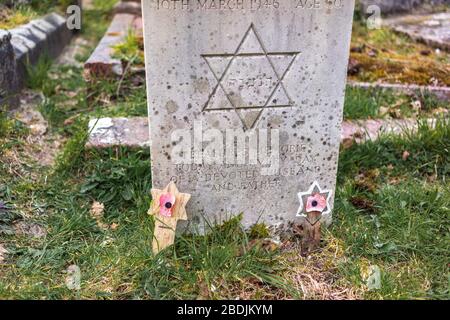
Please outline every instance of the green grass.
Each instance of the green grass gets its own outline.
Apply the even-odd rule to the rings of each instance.
[[[0,297],[33,298],[43,296],[50,298],[197,298],[200,292],[219,298],[221,290],[232,290],[244,278],[250,278],[282,288],[288,287],[281,279],[273,275],[277,253],[265,250],[257,246],[249,247],[249,236],[240,228],[240,219],[235,219],[215,229],[206,237],[178,237],[176,250],[170,249],[153,258],[151,250],[153,220],[146,214],[150,204],[151,181],[148,152],[121,149],[98,152],[84,151],[77,170],[73,170],[70,178],[67,172],[57,172],[48,179],[46,184],[34,185],[24,192],[39,199],[47,214],[40,221],[50,227],[46,240],[30,242],[25,238],[10,237],[8,250],[13,253],[16,266],[8,276],[7,284],[0,285]],[[78,294],[65,288],[63,272],[71,263],[81,267],[83,291]],[[101,230],[89,213],[90,205],[94,199],[105,204],[104,222],[109,225],[116,222],[119,226],[118,230]],[[45,286],[34,286],[35,282],[44,282]],[[217,287],[218,293],[211,291],[212,286]],[[127,286],[122,293],[122,286]],[[98,281],[105,278],[107,282]],[[19,282],[8,282],[13,279]]]
[[[450,213],[450,186],[448,180],[450,173],[450,128],[447,121],[438,122],[436,129],[431,129],[425,124],[421,125],[418,133],[404,137],[385,137],[378,141],[355,146],[342,152],[340,160],[335,222],[331,229],[332,234],[344,242],[348,259],[341,267],[341,272],[352,280],[356,286],[364,286],[364,281],[361,277],[361,270],[368,265],[379,265],[382,271],[382,290],[367,293],[366,298],[388,299],[425,298],[449,299],[448,267],[450,243],[449,223]],[[412,154],[407,160],[402,159],[402,154],[406,149]]]
[[[287,266],[280,262],[286,253],[279,250],[271,251],[259,246],[250,246],[252,237],[265,236],[259,232],[248,234],[241,229],[239,218],[213,229],[208,236],[184,236],[177,238],[176,246],[153,257],[151,247],[153,220],[146,214],[150,204],[151,177],[148,152],[120,148],[97,151],[84,149],[85,130],[81,124],[61,155],[54,172],[33,182],[13,180],[9,182],[8,203],[19,211],[23,205],[39,208],[46,213],[35,220],[49,228],[46,239],[6,236],[14,268],[3,270],[4,276],[0,286],[0,296],[11,298],[113,298],[117,299],[234,298],[246,290],[251,290],[248,297],[273,298],[278,296],[301,297],[302,293],[294,290],[291,278],[285,276]],[[355,146],[342,151],[334,223],[326,233],[324,247],[338,240],[346,258],[335,261],[334,277],[363,291],[364,297],[369,299],[448,298],[449,219],[450,195],[447,181],[450,169],[448,159],[450,135],[448,123],[440,123],[435,130],[423,125],[417,134],[404,137],[385,137],[378,141]],[[64,270],[71,264],[77,264],[82,272],[82,288],[80,292],[67,290],[64,283]],[[368,291],[365,287],[364,271],[371,265],[378,265],[382,272],[382,286],[380,290]],[[103,202],[105,207],[103,222],[107,225],[118,224],[117,230],[99,228],[89,212],[93,200]],[[409,150],[413,156],[405,161],[402,157],[403,150]]]
[[[445,110],[449,109],[448,103],[437,98],[433,93],[427,92],[408,95],[401,93],[397,93],[389,89],[372,88],[366,89],[348,86],[346,92],[346,96],[344,110],[344,119],[348,120],[365,119],[375,119],[391,117],[394,118],[407,118],[416,117],[420,118],[433,117],[435,111]],[[421,107],[418,111],[414,110],[412,106],[412,102],[419,102]]]
[[[450,175],[450,164],[449,160],[450,150],[450,128],[448,121],[441,120],[436,123],[436,129],[431,130],[425,121],[419,121],[419,129],[417,133],[407,133],[405,137],[391,137],[388,139],[381,139],[375,142],[370,141],[361,145],[355,145],[341,155],[339,166],[340,173],[344,176],[354,176],[362,171],[379,170],[385,177],[406,175],[410,178],[416,177],[420,179],[433,177],[435,180],[446,182],[446,178]],[[404,151],[408,151],[411,155],[405,160],[401,159]],[[339,181],[342,182],[341,175]]]
[[[377,265],[382,269],[382,286],[380,290],[367,293],[366,297],[388,299],[432,298],[449,299],[448,284],[449,238],[450,199],[448,186],[430,185],[416,181],[406,181],[395,185],[381,184],[374,194],[363,194],[348,181],[339,189],[336,220],[332,230],[333,234],[344,241],[348,260],[341,266],[343,274],[348,274],[354,278],[354,284],[359,286],[364,285],[360,269],[354,270],[364,264]],[[374,209],[369,211],[364,207],[355,207],[350,201],[357,196],[372,200]]]
[[[198,299],[243,298],[270,299],[323,297],[321,290],[352,291],[358,298],[377,299],[449,299],[449,239],[450,190],[448,181],[450,173],[450,125],[442,121],[433,129],[422,123],[418,131],[402,137],[386,135],[379,140],[341,149],[336,204],[333,224],[325,230],[322,250],[306,259],[299,256],[294,242],[293,250],[267,247],[262,240],[268,236],[264,225],[258,225],[246,232],[242,229],[239,216],[220,226],[213,226],[206,236],[183,235],[177,238],[176,245],[154,256],[151,249],[154,221],[147,213],[151,203],[151,176],[149,151],[114,148],[98,151],[85,148],[88,119],[104,116],[146,115],[145,89],[126,79],[119,88],[118,81],[99,81],[87,92],[81,68],[62,66],[38,66],[32,76],[32,87],[43,92],[45,99],[39,109],[50,123],[50,129],[67,139],[53,167],[43,167],[28,157],[28,130],[18,122],[11,119],[3,112],[0,116],[0,241],[10,251],[5,264],[0,266],[0,298],[39,299]],[[368,92],[350,88],[347,93],[346,118],[379,118],[379,105],[391,105],[403,100],[406,108],[410,99],[421,99],[426,113],[443,106],[435,98],[427,94],[412,98],[379,91]],[[83,36],[95,42],[107,25],[107,8],[86,11]],[[21,220],[45,226],[47,233],[42,239],[14,235],[13,223]],[[81,290],[70,290],[65,286],[66,270],[71,265],[78,265],[81,271]],[[367,269],[375,265],[381,269],[381,289],[369,291],[366,284]],[[103,203],[105,207],[101,222],[110,228],[101,227],[90,212],[94,200]],[[303,293],[298,281],[310,277],[317,283]],[[411,155],[403,159],[405,150]],[[86,48],[85,56],[93,49]]]
[[[32,89],[45,91],[48,90],[47,85],[48,78],[48,74],[52,65],[52,61],[48,54],[43,53],[39,58],[38,62],[34,65],[28,64],[27,69],[26,84],[28,88]]]
[[[125,38],[123,43],[119,44],[114,47],[114,51],[115,51],[113,56],[118,59],[137,65],[144,65],[144,55],[143,38],[136,35],[133,30],[129,30]]]

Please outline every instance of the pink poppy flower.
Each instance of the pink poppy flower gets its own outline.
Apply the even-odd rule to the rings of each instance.
[[[168,217],[172,217],[172,212],[175,202],[175,196],[169,193],[168,193],[160,196],[159,202],[160,206],[160,214],[163,216]]]
[[[327,202],[325,197],[318,193],[317,192],[316,194],[309,196],[307,200],[306,208],[306,212],[318,212],[322,213],[326,208],[327,206]]]

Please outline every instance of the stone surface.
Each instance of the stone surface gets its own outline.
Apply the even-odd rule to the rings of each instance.
[[[344,143],[349,140],[354,140],[357,144],[368,140],[377,140],[382,134],[389,134],[400,135],[405,132],[417,131],[418,123],[417,119],[403,119],[401,120],[375,120],[353,121],[348,121],[343,123],[341,138],[341,141]],[[428,119],[427,122],[430,127],[435,127],[436,119]]]
[[[116,14],[113,19],[106,33],[90,57],[85,64],[85,77],[88,79],[102,77],[108,77],[121,76],[123,72],[123,67],[120,59],[113,58],[114,51],[113,47],[118,44],[122,43],[129,30],[133,28],[133,24],[137,16],[130,14]]]
[[[11,42],[14,48],[17,61],[17,72],[20,85],[22,86],[26,75],[26,68],[27,64],[35,64],[43,54],[47,54],[50,58],[54,58],[58,57],[65,47],[71,40],[73,32],[67,28],[65,18],[55,13],[52,13],[42,18],[34,20],[27,24],[11,30],[12,37]]]
[[[7,109],[16,108],[19,104],[19,100],[17,95],[19,90],[19,84],[16,71],[17,71],[17,65],[13,47],[11,44],[11,33],[1,30],[0,31],[0,112],[2,107],[6,106]]]
[[[67,47],[64,50],[61,54],[56,61],[56,63],[64,65],[68,65],[77,67],[82,68],[83,64],[77,57],[83,53],[84,48],[88,47],[92,44],[90,42],[82,37],[75,37]]]
[[[409,15],[385,20],[384,22],[389,26],[398,32],[404,33],[413,39],[444,50],[450,51],[450,12],[443,12],[430,15]]]
[[[132,118],[108,118],[94,119],[89,122],[90,134],[87,147],[94,148],[105,148],[117,146],[122,146],[136,148],[148,147],[150,144],[148,121],[147,117],[134,117]],[[349,140],[355,140],[356,143],[361,143],[367,140],[374,141],[379,138],[381,134],[395,134],[400,135],[406,130],[417,131],[417,119],[403,119],[401,120],[392,119],[388,120],[372,120],[346,121],[342,123],[341,144]],[[427,119],[432,128],[437,120],[433,119]]]
[[[204,218],[211,222],[219,222],[243,212],[243,224],[247,227],[258,221],[279,229],[293,221],[297,221],[300,204],[297,193],[308,190],[316,180],[323,189],[332,190],[334,197],[344,95],[354,1],[318,1],[188,0],[183,1],[143,0],[143,9],[148,98],[151,135],[152,179],[154,188],[165,187],[172,179],[183,192],[192,194],[192,199],[188,206],[191,230],[203,231]],[[238,160],[250,153],[243,163],[237,162],[234,142],[224,147],[227,130],[230,136],[236,133],[244,144],[248,134],[252,143],[258,135],[259,146],[254,144],[238,152]],[[269,153],[264,146],[264,139],[271,147]],[[332,219],[329,213],[324,220],[328,222]],[[181,163],[180,155],[186,158]]]
[[[141,5],[139,2],[131,1],[124,2],[120,1],[115,5],[113,10],[115,14],[124,13],[137,15],[141,15],[142,14],[141,9]]]
[[[404,12],[421,11],[419,12],[428,11],[432,11],[434,6],[450,4],[450,0],[359,0],[363,14],[367,13],[367,8],[372,5],[376,5],[380,8],[383,15],[386,15]]]
[[[142,147],[149,147],[149,135],[148,122],[147,118],[134,117],[136,118],[108,118],[94,119],[89,122],[89,128],[90,136],[86,147],[91,147],[102,148],[115,146]]]

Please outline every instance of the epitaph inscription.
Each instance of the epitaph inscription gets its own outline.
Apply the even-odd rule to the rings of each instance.
[[[157,0],[155,4],[157,10],[247,10],[282,9],[284,5],[288,8],[301,9],[340,9],[344,7],[344,0]]]
[[[152,183],[157,186],[165,185],[172,181],[192,196],[187,208],[191,229],[202,231],[205,217],[209,222],[221,221],[242,212],[245,227],[260,221],[278,228],[300,219],[299,207],[304,199],[299,197],[299,193],[310,191],[310,186],[318,184],[326,192],[328,204],[323,216],[325,222],[330,222],[334,198],[342,116],[354,1],[324,0],[221,0],[143,0],[144,32],[151,145]]]

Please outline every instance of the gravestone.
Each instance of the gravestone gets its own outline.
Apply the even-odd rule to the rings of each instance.
[[[322,211],[324,222],[329,223],[333,206],[347,69],[354,5],[352,0],[143,0],[144,31],[153,188],[161,188],[174,181],[181,192],[193,194],[187,208],[190,229],[203,232],[206,220],[210,223],[220,222],[243,212],[243,225],[248,227],[256,223],[264,223],[278,230],[305,217],[308,195],[319,194],[324,200]]]
[[[8,31],[0,30],[0,112],[10,109],[16,108],[20,103],[17,95],[19,91],[19,84],[17,76],[17,65],[13,47],[11,44],[11,35]]]

